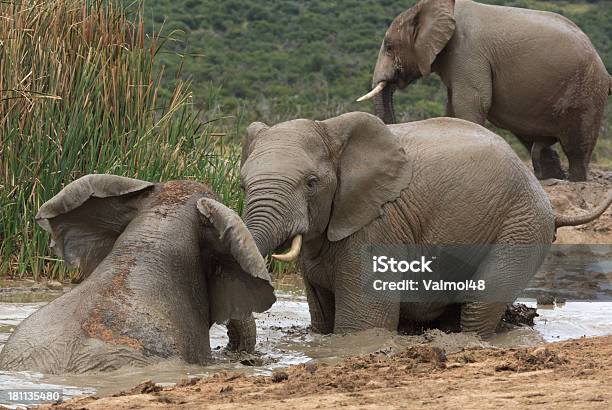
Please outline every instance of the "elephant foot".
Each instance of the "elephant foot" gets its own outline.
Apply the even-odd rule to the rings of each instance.
[[[493,303],[474,302],[463,304],[461,308],[461,332],[473,332],[478,334],[483,339],[491,338],[495,333],[499,322],[506,309],[507,304],[503,303]]]
[[[312,284],[306,279],[304,279],[305,288],[311,319],[311,328],[312,332],[322,334],[330,334],[334,332],[335,310],[335,301],[334,294],[328,290]]]
[[[573,167],[572,167],[570,163],[570,171],[569,180],[573,182],[582,182],[587,181],[588,169],[587,167],[582,165]]]
[[[570,143],[563,144],[562,142],[563,149],[569,161],[569,180],[573,182],[583,182],[588,180],[588,170],[591,157],[594,146],[587,145],[574,145]],[[597,132],[592,140],[594,142],[597,138]]]
[[[252,314],[249,318],[241,320],[229,320],[227,324],[227,332],[229,340],[226,349],[230,351],[253,353],[255,349],[256,339],[256,325]]]
[[[567,175],[565,171],[559,166],[560,167],[542,167],[540,174],[540,175],[535,174],[537,178],[541,180],[546,179],[567,179]]]

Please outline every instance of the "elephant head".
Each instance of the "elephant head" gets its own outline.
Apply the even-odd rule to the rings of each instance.
[[[263,254],[291,244],[291,249],[286,255],[273,255],[280,260],[296,259],[302,242],[319,245],[323,238],[333,242],[345,239],[382,214],[382,205],[397,198],[404,186],[400,177],[408,168],[405,153],[397,139],[377,117],[366,113],[353,112],[323,121],[314,121],[302,119],[285,122],[269,127],[262,123],[251,123],[242,142],[243,162],[241,170],[241,182],[246,194],[244,219],[259,249]]]
[[[452,37],[455,29],[454,8],[455,0],[422,0],[416,5],[402,13],[394,19],[386,33],[380,49],[372,80],[372,91],[357,100],[359,101],[374,98],[375,110],[376,115],[386,123],[395,123],[395,116],[393,106],[393,94],[396,88],[403,88],[420,77],[427,77],[431,72],[433,62]]]
[[[146,364],[162,358],[176,357],[191,363],[204,364],[210,357],[208,330],[211,325],[229,320],[249,320],[252,312],[266,311],[275,300],[265,263],[240,217],[218,201],[206,185],[188,181],[153,183],[111,175],[87,175],[69,184],[40,208],[36,221],[51,235],[53,249],[69,266],[80,267],[82,283],[66,294],[50,303],[20,324],[0,355],[0,367],[7,369],[23,369],[54,373],[112,369],[125,364]],[[250,346],[254,345],[255,335],[252,331],[248,341],[230,341],[235,345]]]

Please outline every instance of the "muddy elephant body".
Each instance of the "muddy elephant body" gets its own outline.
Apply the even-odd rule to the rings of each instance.
[[[72,183],[42,207],[37,217],[40,224],[51,233],[54,250],[71,265],[80,267],[85,280],[67,293],[45,306],[23,321],[11,336],[0,355],[0,367],[4,370],[31,370],[46,373],[73,373],[113,370],[125,365],[142,366],[173,357],[195,365],[210,362],[209,326],[232,319],[232,329],[251,329],[234,336],[234,345],[254,345],[255,337],[251,312],[265,310],[273,303],[274,298],[265,264],[238,216],[216,200],[214,195],[204,184],[182,181],[155,184],[111,175],[89,175]]]
[[[612,89],[612,80],[599,56],[587,36],[569,19],[554,13],[517,8],[481,4],[468,0],[423,0],[398,16],[386,32],[373,75],[373,86],[385,85],[375,97],[375,113],[387,123],[395,122],[392,101],[393,91],[433,72],[438,73],[448,91],[447,115],[483,125],[486,119],[516,135],[531,153],[535,172],[539,178],[564,177],[558,156],[550,146],[556,142],[560,143],[569,160],[570,180],[586,180],[589,161],[598,136],[608,95]]]
[[[444,118],[387,126],[374,116],[363,113],[350,113],[323,121],[296,120],[269,127],[261,123],[252,123],[243,142],[242,181],[246,194],[244,219],[262,254],[293,244],[297,246],[288,253],[297,257],[305,282],[313,329],[323,333],[356,331],[377,326],[391,330],[438,320],[455,312],[455,325],[465,331],[473,331],[487,337],[493,333],[507,303],[511,303],[540,266],[561,220],[554,215],[548,198],[536,179],[503,139],[480,126],[463,120]],[[481,254],[467,276],[486,279],[488,294],[504,294],[504,298],[453,304],[441,301],[397,302],[384,293],[363,292],[370,286],[363,275],[362,248],[372,245],[497,245],[501,251]],[[528,248],[528,253],[514,253],[516,246]]]

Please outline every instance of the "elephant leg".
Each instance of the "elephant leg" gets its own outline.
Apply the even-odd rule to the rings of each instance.
[[[336,313],[335,318],[334,333],[347,333],[360,331],[373,328],[381,328],[393,331],[397,331],[399,323],[399,302],[392,302],[387,300],[370,298],[369,300],[362,300],[368,295],[356,294],[351,297],[336,297]]]
[[[590,144],[585,144],[579,145],[576,138],[570,141],[564,138],[561,142],[563,150],[567,157],[569,162],[569,177],[570,181],[578,182],[579,181],[587,181],[588,167],[592,153],[594,147]]]
[[[461,316],[462,306],[457,304],[452,304],[445,307],[444,311],[436,320],[438,328],[445,332],[461,332]]]
[[[559,179],[563,179],[567,178],[566,172],[562,169],[560,159],[558,153],[549,145],[545,146],[541,149],[540,160],[540,165],[542,170],[542,174],[541,179],[547,179],[552,178]]]
[[[228,350],[240,352],[245,351],[249,353],[253,353],[256,342],[256,324],[253,316],[251,314],[248,318],[240,320],[230,319],[227,324],[227,332],[229,340],[227,347]]]
[[[538,179],[550,179],[548,178],[563,179],[567,177],[561,166],[560,159],[556,151],[552,148],[548,142],[534,142],[532,149],[532,162],[534,166],[534,171]],[[538,169],[536,172],[536,164]]]
[[[335,314],[334,295],[331,291],[310,283],[305,277],[304,280],[305,288],[311,319],[311,323],[312,331],[316,333],[327,334],[332,333],[334,329],[334,318]]]
[[[584,111],[577,112],[574,117],[580,119],[571,123],[564,134],[558,137],[564,152],[569,160],[569,177],[570,181],[587,181],[589,163],[600,131],[604,113],[604,109],[609,95],[597,95],[593,93],[591,104],[584,107]]]
[[[548,178],[562,179],[566,179],[566,174],[562,168],[558,153],[551,146],[557,141],[554,138],[549,140],[534,142],[524,137],[517,136],[530,153],[535,176],[539,179],[550,179]]]
[[[464,332],[472,332],[476,333],[484,339],[488,338],[494,335],[497,326],[506,308],[507,303],[483,302],[472,302],[461,305],[461,330]]]
[[[492,246],[487,255],[481,263],[473,279],[477,284],[483,281],[484,289],[475,290],[465,294],[461,308],[461,330],[467,332],[475,332],[483,338],[491,337],[494,333],[507,305],[515,300],[518,295],[527,285],[541,264],[546,254],[548,247],[542,244],[536,245],[497,244]],[[508,235],[510,239],[516,238],[516,233],[513,229]]]
[[[539,143],[533,143],[530,154],[533,168],[535,177],[539,179],[543,179],[542,165],[540,161],[543,145]]]
[[[397,332],[400,318],[400,301],[395,301],[385,292],[370,291],[364,292],[365,286],[361,283],[360,266],[354,268],[340,269],[343,278],[336,278],[335,299],[335,310],[334,333],[349,333],[374,328],[382,328]]]

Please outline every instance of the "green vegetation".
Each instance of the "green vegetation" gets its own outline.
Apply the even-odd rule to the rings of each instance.
[[[227,113],[241,112],[248,121],[257,120],[272,123],[296,117],[323,118],[351,110],[372,110],[371,104],[354,102],[355,98],[369,90],[372,72],[381,40],[388,25],[397,14],[414,4],[417,0],[312,0],[306,1],[284,0],[146,0],[146,15],[150,17],[148,29],[155,30],[164,23],[165,31],[173,33],[172,52],[163,53],[159,61],[170,68],[183,64],[183,75],[192,80],[196,104],[209,109],[207,96],[212,92],[218,93],[222,111]],[[508,0],[479,0],[486,3],[552,11],[565,15],[579,25],[592,40],[608,69],[612,73],[612,8],[609,0],[572,1]],[[436,76],[414,83],[406,90],[396,93],[396,110],[403,120],[414,120],[443,115],[447,93]],[[612,109],[608,108],[605,125],[594,159],[612,165]],[[521,155],[526,153],[513,137],[503,133]]]
[[[218,112],[209,112],[210,122],[202,123],[193,108],[188,84],[176,80],[162,104],[159,98],[161,76],[155,73],[153,61],[162,44],[157,36],[145,41],[144,25],[139,12],[127,19],[123,10],[93,2],[45,0],[0,3],[0,210],[0,271],[3,275],[64,277],[65,268],[48,254],[48,235],[35,224],[34,216],[40,205],[60,191],[63,185],[87,173],[111,173],[153,181],[186,178],[208,181],[227,203],[235,207],[241,206],[236,171],[237,151],[234,145],[226,145],[214,134]]]
[[[371,73],[383,33],[393,17],[416,1],[400,0],[266,0],[146,0],[143,7],[128,0],[111,3],[107,0],[0,0],[0,275],[63,278],[67,270],[48,253],[48,236],[34,224],[35,211],[67,183],[89,172],[111,173],[154,181],[181,178],[207,180],[229,205],[239,210],[242,206],[237,177],[238,150],[235,143],[247,122],[255,119],[272,123],[296,117],[324,118],[351,110],[370,110],[372,106],[353,102],[369,88]],[[612,72],[612,10],[608,1],[491,0],[492,3],[556,11],[573,19],[591,38],[608,68]],[[397,113],[404,113],[403,119],[421,119],[444,114],[446,92],[434,75],[397,94]],[[612,165],[612,106],[608,111],[594,160]]]

